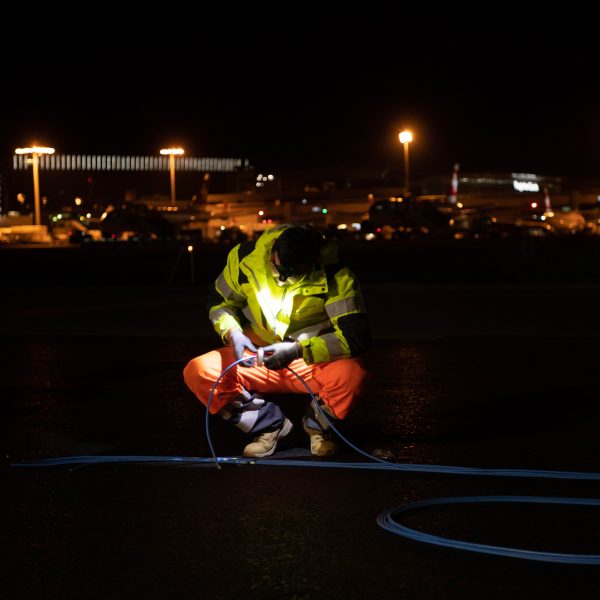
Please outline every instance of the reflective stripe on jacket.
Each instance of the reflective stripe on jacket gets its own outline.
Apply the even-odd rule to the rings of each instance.
[[[234,247],[228,255],[226,266],[217,279],[209,296],[209,317],[216,331],[224,340],[228,331],[244,328],[248,323],[255,333],[269,344],[288,339],[298,340],[303,348],[303,357],[306,363],[327,362],[340,358],[360,356],[369,349],[371,337],[364,303],[357,280],[351,270],[337,262],[337,248],[335,243],[327,242],[322,249],[319,263],[310,274],[294,284],[279,287],[270,270],[270,260],[273,243],[286,227],[278,226],[267,231],[255,242],[245,242]]]

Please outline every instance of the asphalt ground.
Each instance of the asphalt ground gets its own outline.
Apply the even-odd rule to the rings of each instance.
[[[463,598],[593,598],[600,588],[600,569],[596,566],[550,564],[435,547],[393,535],[376,525],[382,510],[417,500],[447,496],[502,495],[600,497],[598,482],[485,477],[286,466],[183,466],[120,463],[79,467],[21,468],[11,466],[24,460],[77,455],[210,456],[204,429],[205,410],[183,384],[181,373],[187,361],[218,343],[206,319],[203,286],[5,286],[2,293],[2,392],[0,434],[3,458],[1,598]],[[364,290],[376,341],[366,361],[372,373],[371,388],[342,430],[363,451],[395,462],[428,465],[600,472],[597,346],[600,285],[414,285],[371,283]],[[590,508],[492,505],[431,508],[405,516],[405,523],[423,531],[475,542],[557,552],[600,554],[600,514]],[[245,439],[214,417],[209,421],[212,438],[219,456],[239,455]],[[307,459],[307,438],[297,425],[276,456]],[[305,398],[279,398],[298,425]],[[346,446],[336,460],[345,463],[365,460]]]

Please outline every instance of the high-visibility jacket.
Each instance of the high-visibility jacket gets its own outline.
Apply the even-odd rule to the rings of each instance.
[[[294,284],[279,286],[270,269],[270,261],[273,244],[287,226],[283,225],[265,231],[256,242],[244,242],[236,246],[229,252],[226,266],[215,282],[208,299],[209,317],[217,333],[226,341],[228,331],[242,329],[249,325],[258,337],[270,344],[288,339],[299,341],[303,349],[302,358],[309,364],[362,355],[370,348],[371,336],[366,311],[359,285],[352,271],[338,262],[336,242],[325,242],[321,250],[319,262],[314,267],[313,271]]]

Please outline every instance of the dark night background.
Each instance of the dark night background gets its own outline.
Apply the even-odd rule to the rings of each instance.
[[[57,148],[60,153],[152,154],[167,144],[181,144],[191,156],[243,156],[260,169],[283,169],[309,167],[384,167],[401,165],[402,151],[397,135],[402,128],[411,128],[415,137],[411,149],[411,173],[416,177],[448,173],[456,161],[464,172],[527,172],[574,178],[597,178],[600,129],[597,39],[586,28],[586,17],[526,15],[504,4],[500,15],[437,13],[422,15],[351,11],[329,16],[305,4],[294,7],[286,18],[258,9],[228,17],[207,13],[143,15],[147,22],[124,20],[109,12],[84,19],[87,29],[79,27],[48,37],[48,50],[18,45],[9,49],[5,73],[7,110],[3,111],[6,133],[2,136],[4,156],[33,139]]]
[[[259,466],[217,469],[123,464],[73,468],[13,468],[23,460],[76,455],[209,456],[204,407],[183,384],[182,369],[190,359],[220,344],[206,316],[207,285],[221,269],[227,248],[207,243],[188,256],[176,245],[151,242],[7,250],[2,259],[0,391],[0,469],[6,489],[0,505],[0,560],[4,568],[0,599],[190,598],[391,599],[589,600],[600,588],[598,566],[551,564],[439,548],[393,536],[375,524],[380,510],[412,501],[448,496],[511,495],[599,498],[597,481],[557,480]],[[321,3],[209,7],[205,4],[128,5],[108,2],[97,5],[6,7],[1,42],[0,172],[9,167],[15,148],[37,141],[64,154],[156,154],[164,145],[181,144],[189,156],[247,157],[257,169],[401,167],[403,155],[397,132],[412,128],[411,171],[414,178],[448,174],[457,160],[463,173],[509,171],[597,181],[600,135],[598,44],[595,18],[569,5],[525,11],[523,4],[476,5],[472,9],[378,5],[327,8]],[[373,348],[365,359],[373,377],[370,391],[346,424],[348,437],[363,450],[402,464],[600,472],[598,339],[599,259],[597,236],[553,238],[478,239],[357,244],[348,258],[360,277],[374,335]],[[482,543],[556,552],[599,554],[600,527],[596,509],[500,506],[451,508],[413,514],[407,524],[433,534]],[[244,442],[240,433],[215,418],[210,421],[218,455],[238,455]],[[308,458],[308,440],[298,425],[281,451]],[[343,448],[339,461],[357,460],[351,448]],[[288,416],[298,421],[304,406],[295,403]]]

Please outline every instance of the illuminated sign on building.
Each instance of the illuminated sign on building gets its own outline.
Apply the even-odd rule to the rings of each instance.
[[[523,192],[538,192],[540,189],[538,182],[527,181],[513,180],[513,187],[516,191]]]

